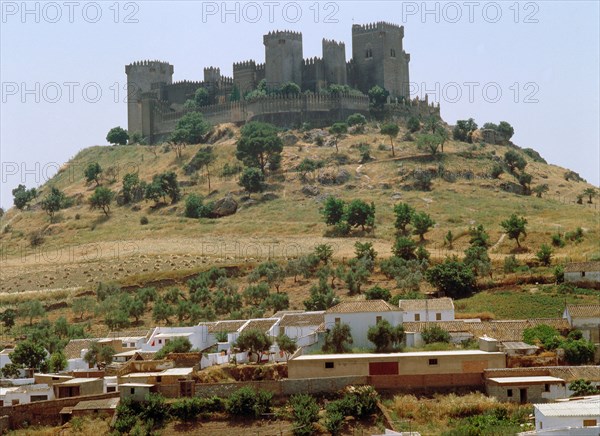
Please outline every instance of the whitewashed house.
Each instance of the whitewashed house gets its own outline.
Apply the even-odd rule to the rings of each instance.
[[[32,384],[30,385],[25,385],[16,387],[0,388],[0,406],[10,406],[22,404],[27,404],[33,402],[51,400],[55,398],[53,388],[47,384]]]
[[[169,342],[177,338],[184,337],[188,339],[192,345],[192,349],[203,350],[214,344],[209,342],[208,328],[205,324],[187,327],[155,327],[146,342],[141,344],[140,350],[145,351],[158,351]]]
[[[534,404],[535,426],[537,434],[544,434],[543,432],[566,435],[573,434],[589,436],[597,436],[600,432],[600,396],[593,396],[580,399],[574,399],[552,403]]]
[[[562,317],[566,319],[571,327],[581,330],[585,339],[589,340],[597,344],[600,343],[600,304],[591,304],[579,305],[567,304]]]
[[[410,322],[451,321],[455,320],[455,310],[452,298],[444,297],[445,298],[426,299],[399,300],[399,308],[402,313],[402,322]]]
[[[396,326],[402,323],[402,313],[399,308],[390,304],[383,300],[369,300],[365,301],[350,301],[340,303],[328,309],[325,313],[325,330],[330,329],[337,324],[346,324],[350,326],[353,340],[353,347],[364,348],[373,348],[374,345],[368,340],[367,335],[369,327],[375,325],[381,320],[387,320],[392,326]]]
[[[600,261],[593,261],[589,262],[570,263],[565,266],[564,278],[565,282],[593,282],[600,283]]]

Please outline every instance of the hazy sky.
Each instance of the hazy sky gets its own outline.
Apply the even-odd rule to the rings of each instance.
[[[252,59],[264,63],[262,35],[273,29],[302,31],[305,57],[321,56],[321,38],[345,41],[348,60],[351,56],[351,25],[385,21],[405,25],[404,49],[411,54],[410,71],[413,96],[428,93],[431,99],[441,102],[441,115],[449,124],[472,116],[478,123],[508,121],[515,127],[514,143],[537,150],[550,162],[573,169],[595,185],[600,184],[599,127],[599,2],[488,2],[484,1],[432,2],[359,1],[349,2],[230,2],[168,1],[98,2],[72,1],[40,2],[2,1],[0,63],[2,98],[0,119],[1,207],[12,206],[11,190],[21,182],[31,187],[43,183],[62,164],[86,146],[104,144],[107,131],[118,124],[126,128],[125,65],[135,60],[156,59],[170,62],[175,68],[174,80],[202,80],[203,67],[220,66],[222,74],[232,76],[232,62]]]

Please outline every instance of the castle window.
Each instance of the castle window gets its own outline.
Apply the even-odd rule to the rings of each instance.
[[[395,58],[396,56],[396,54],[395,49],[391,49],[390,54],[391,57]]]
[[[279,39],[279,44],[285,44],[286,40],[285,42],[285,39]]]
[[[371,58],[373,57],[372,50],[371,48],[367,48],[365,56],[366,59]]]

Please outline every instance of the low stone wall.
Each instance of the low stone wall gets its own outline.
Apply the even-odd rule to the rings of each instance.
[[[418,375],[394,375],[372,376],[367,377],[367,384],[371,385],[378,390],[399,392],[415,394],[426,394],[439,393],[479,391],[483,391],[485,387],[482,374],[478,373],[469,373],[465,374],[440,374]]]
[[[363,385],[368,383],[368,377],[364,376],[353,376],[351,377],[332,377],[301,379],[288,379],[280,380],[222,383],[199,383],[195,385],[195,395],[205,397],[213,396],[228,397],[234,392],[243,387],[252,387],[253,389],[270,391],[276,396],[285,397],[301,393],[315,394],[318,393],[331,393],[339,391],[350,385]]]
[[[0,408],[0,417],[7,415],[9,418],[9,425],[10,429],[15,429],[33,425],[44,426],[52,426],[60,424],[60,411],[65,407],[72,407],[81,401],[112,398],[119,397],[119,392],[112,393],[65,398],[63,399],[42,401],[13,406],[5,406]]]

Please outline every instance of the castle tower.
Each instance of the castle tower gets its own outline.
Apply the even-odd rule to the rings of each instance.
[[[249,61],[241,62],[233,64],[233,76],[234,84],[238,89],[242,97],[247,93],[255,89],[257,85],[258,81],[256,79],[256,64],[254,60]]]
[[[327,85],[332,84],[347,85],[347,74],[346,59],[345,44],[342,42],[335,42],[337,41],[323,39],[322,44],[322,48],[325,80]]]
[[[409,70],[408,65],[410,57],[403,49],[404,27],[383,22],[361,25],[352,25],[352,32],[354,80],[353,86],[366,93],[373,86],[378,85],[387,89],[392,97],[409,97]]]
[[[126,66],[127,82],[128,129],[129,133],[142,132],[142,93],[148,92],[158,88],[162,85],[168,85],[172,84],[172,76],[174,72],[174,67],[167,62],[155,61],[138,61]]]
[[[221,68],[215,67],[207,67],[209,68],[204,68],[204,81],[207,83],[211,83],[215,84],[219,82],[221,78],[220,69]]]
[[[288,82],[293,82],[301,86],[302,82],[303,53],[302,42],[302,34],[297,32],[285,31],[268,32],[263,38],[263,42],[265,46],[266,73],[265,74],[266,81],[269,88],[277,88]]]

